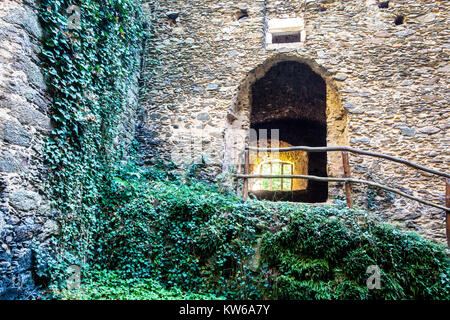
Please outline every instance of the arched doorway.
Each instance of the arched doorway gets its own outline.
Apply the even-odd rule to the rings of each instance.
[[[227,129],[225,133],[225,169],[230,164],[242,162],[242,152],[246,144],[257,145],[261,147],[310,146],[334,146],[347,144],[347,114],[344,109],[336,87],[326,71],[313,61],[294,56],[280,55],[269,59],[264,63],[251,71],[241,84],[232,108],[228,116]],[[297,174],[323,176],[341,176],[342,161],[338,154],[296,152],[273,154],[265,153],[251,154],[250,173],[277,174]],[[324,202],[328,200],[329,188],[327,183],[301,180],[278,179],[271,184],[267,182],[250,180],[250,192],[260,198],[271,200],[282,200],[304,202]],[[247,139],[232,138],[239,130],[248,132]]]
[[[270,141],[276,140],[269,134],[276,133],[281,144],[287,144],[293,146],[326,146],[327,125],[326,120],[326,82],[307,65],[296,61],[283,61],[271,67],[264,76],[253,83],[251,87],[251,103],[250,126],[256,134],[250,142],[257,145],[265,144],[266,135]],[[327,200],[328,190],[328,183],[310,181],[305,181],[298,187],[291,190],[271,189],[263,188],[251,190],[258,198],[277,200],[284,200],[308,202],[323,202]],[[306,174],[320,176],[327,176],[327,158],[326,153],[314,153],[296,152],[291,155],[294,163],[306,163],[306,168],[298,165],[293,167],[293,174]],[[261,173],[261,168],[253,167],[250,173]],[[255,162],[259,163],[267,155],[261,154]],[[278,157],[283,157],[282,152]]]

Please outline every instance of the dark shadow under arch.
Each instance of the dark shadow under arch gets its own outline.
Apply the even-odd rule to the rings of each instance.
[[[307,65],[296,61],[283,61],[274,65],[260,78],[253,83],[250,88],[250,101],[251,105],[250,120],[250,127],[258,132],[262,129],[267,129],[268,134],[274,129],[279,129],[279,140],[291,145],[320,146],[327,146],[327,119],[326,115],[327,99],[326,81]],[[328,183],[309,181],[305,190],[287,191],[251,191],[256,197],[271,200],[282,200],[308,202],[325,202],[328,197]],[[327,153],[313,153],[308,155],[308,175],[327,176]],[[273,139],[269,134],[268,139]]]

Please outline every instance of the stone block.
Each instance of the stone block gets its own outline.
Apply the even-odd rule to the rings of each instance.
[[[12,6],[2,18],[5,21],[9,23],[18,25],[22,27],[33,36],[38,39],[42,39],[42,29],[39,24],[37,14],[30,8],[26,6]]]
[[[9,200],[9,204],[14,208],[20,211],[25,211],[25,212],[36,209],[38,206],[40,202],[41,198],[36,192],[31,191],[22,189],[17,191],[13,193],[12,194]]]
[[[9,173],[16,172],[20,171],[21,165],[21,160],[17,156],[10,153],[10,152],[7,151],[0,155],[0,172],[4,172]]]
[[[13,144],[20,146],[29,147],[31,143],[32,139],[32,134],[22,125],[19,122],[11,120],[6,120],[6,123],[2,127],[0,133],[4,141]]]

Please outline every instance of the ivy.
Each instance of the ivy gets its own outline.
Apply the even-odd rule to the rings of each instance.
[[[54,217],[61,224],[61,236],[54,239],[52,252],[38,252],[38,258],[46,267],[38,269],[41,276],[50,276],[53,280],[62,279],[64,271],[71,264],[84,265],[93,259],[94,240],[98,231],[98,220],[101,212],[105,191],[111,183],[114,170],[120,163],[127,151],[120,135],[119,126],[129,105],[129,92],[135,84],[135,76],[139,66],[139,56],[144,34],[143,26],[144,20],[139,1],[129,0],[89,0],[77,1],[55,0],[43,0],[41,4],[40,17],[45,37],[42,52],[49,92],[53,99],[53,104],[50,111],[54,129],[45,147],[47,174],[47,193],[52,202]],[[67,9],[74,5],[79,9],[81,19],[72,21],[75,25],[69,25],[71,17],[76,11],[68,13]]]
[[[130,281],[139,289],[143,283],[154,281],[162,285],[162,292],[176,290],[181,297],[195,293],[205,297],[211,296],[230,299],[447,299],[450,295],[450,274],[449,261],[443,246],[435,244],[413,233],[406,233],[381,222],[371,214],[351,209],[328,206],[317,207],[299,204],[279,203],[252,200],[245,202],[225,190],[194,178],[174,174],[166,169],[142,168],[131,163],[116,172],[99,221],[101,231],[95,241],[94,274],[109,271],[123,283]],[[379,266],[381,274],[381,289],[368,290],[368,266]],[[87,275],[86,286],[92,288],[94,283],[104,287],[110,276],[99,277]],[[142,292],[136,299],[144,298],[152,293]],[[128,289],[122,288],[124,298],[129,296]]]
[[[54,129],[46,144],[47,194],[52,201],[54,216],[61,226],[61,231],[48,246],[40,246],[36,253],[39,277],[51,283],[57,297],[95,299],[111,298],[150,299],[156,298],[325,299],[405,299],[422,298],[450,299],[448,258],[443,247],[381,223],[366,213],[335,207],[317,207],[251,200],[246,202],[219,187],[195,179],[195,166],[184,176],[177,174],[174,166],[140,167],[134,157],[126,157],[130,150],[121,139],[120,124],[129,105],[128,92],[134,87],[145,23],[138,0],[85,0],[81,1],[45,0],[41,2],[41,23],[46,34],[42,52],[49,92],[54,99],[51,112]],[[83,271],[81,288],[74,293],[64,287],[69,265],[80,265]],[[366,270],[369,265],[380,265],[382,290],[368,290]],[[67,8],[75,4],[80,10],[79,28],[69,29]]]
[[[270,295],[282,299],[426,299],[448,299],[450,295],[450,272],[448,258],[443,247],[430,242],[413,233],[405,233],[389,225],[380,223],[369,215],[351,210],[328,208],[306,208],[290,213],[290,225],[277,233],[265,235],[262,249],[264,261],[280,275],[276,280],[277,285],[270,288]],[[378,266],[381,272],[379,289],[369,290],[366,282],[369,276],[366,272],[369,266]]]
[[[64,288],[56,294],[62,299],[93,300],[177,300],[181,299],[192,300],[198,299],[205,300],[213,300],[220,299],[213,295],[202,295],[194,292],[188,293],[176,288],[169,290],[165,289],[160,283],[152,279],[132,279],[134,278],[123,279],[117,272],[104,270],[105,271],[95,271],[91,273],[89,278],[76,290],[70,290]]]

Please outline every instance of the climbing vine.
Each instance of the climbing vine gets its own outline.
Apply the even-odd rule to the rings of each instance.
[[[49,198],[53,203],[53,215],[61,227],[61,235],[54,240],[52,249],[45,252],[38,252],[38,259],[42,263],[39,270],[40,276],[51,274],[52,278],[58,278],[68,265],[84,265],[91,259],[95,236],[98,231],[98,216],[102,209],[102,199],[116,167],[126,152],[126,143],[121,137],[123,133],[119,126],[126,110],[133,107],[129,93],[136,84],[135,80],[139,65],[139,56],[143,35],[143,16],[139,1],[131,0],[88,0],[78,1],[56,0],[43,0],[41,4],[40,17],[45,36],[42,52],[49,92],[53,98],[53,104],[50,111],[54,129],[45,146],[46,164],[48,177],[47,189]]]
[[[288,203],[277,203],[253,200],[244,202],[235,195],[196,179],[153,168],[140,168],[131,164],[117,171],[100,218],[102,232],[96,240],[95,264],[78,291],[63,290],[64,297],[82,297],[86,299],[131,297],[139,300],[156,295],[168,297],[176,291],[179,298],[198,293],[196,298],[261,299],[265,298],[280,299],[448,299],[450,295],[450,271],[448,258],[443,247],[432,243],[412,233],[408,234],[381,222],[373,215],[355,210],[328,206],[320,207]],[[381,285],[379,289],[370,289],[367,284],[370,267],[379,268]]]
[[[448,259],[442,247],[420,238],[383,225],[359,212],[329,207],[321,208],[260,201],[243,202],[233,194],[195,178],[195,166],[184,176],[172,172],[173,166],[143,168],[126,159],[128,144],[122,138],[121,124],[127,109],[131,107],[129,93],[134,87],[145,23],[139,2],[135,0],[85,0],[81,1],[45,0],[41,2],[41,23],[46,34],[42,52],[49,91],[54,100],[51,110],[54,129],[46,144],[47,194],[53,202],[53,218],[59,222],[60,232],[46,247],[40,246],[36,252],[38,276],[57,285],[67,278],[67,266],[76,265],[91,272],[84,274],[81,291],[74,293],[62,286],[54,290],[66,297],[101,298],[124,298],[198,297],[253,298],[327,299],[412,298],[449,298],[449,276]],[[380,265],[385,286],[381,291],[369,291],[366,285],[366,269],[370,265]]]

